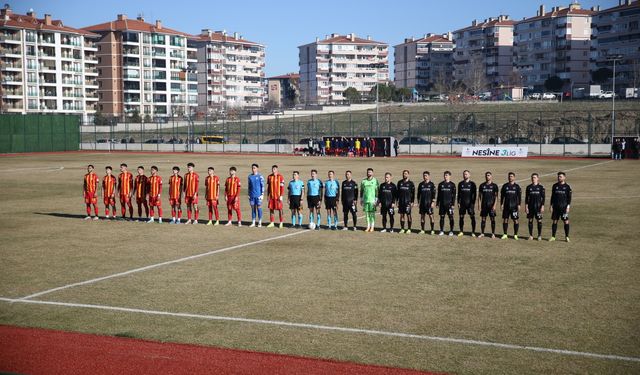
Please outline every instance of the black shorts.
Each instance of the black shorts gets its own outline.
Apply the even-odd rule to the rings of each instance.
[[[411,203],[398,203],[398,212],[399,214],[403,214],[410,215],[411,213],[412,206]]]
[[[449,215],[453,215],[454,211],[453,207],[443,206],[445,205],[440,205],[439,208],[439,215],[442,216]]]
[[[419,211],[420,214],[423,215],[427,214],[429,215],[433,215],[433,206],[432,208],[431,204],[420,204]]]
[[[342,209],[343,213],[347,213],[349,212],[356,213],[357,211],[357,204],[353,201],[349,202],[342,202]]]
[[[321,198],[320,196],[308,196],[307,199],[308,207],[309,209],[314,208],[320,208],[320,204]]]
[[[536,218],[537,220],[541,220],[542,218],[542,214],[540,211],[540,209],[542,208],[533,206],[534,207],[528,207],[528,211],[527,217],[528,219],[532,219]]]
[[[468,205],[460,205],[459,211],[459,215],[462,215],[460,216],[467,214],[471,215],[475,215],[475,213],[474,206],[472,205],[466,206]]]
[[[508,219],[510,218],[514,220],[518,220],[519,218],[519,213],[517,208],[511,208],[505,207],[503,210],[502,214],[502,218],[504,219]]]
[[[484,206],[482,207],[481,208],[480,215],[481,217],[485,217],[490,216],[488,217],[494,218],[496,217],[496,213],[492,206]]]
[[[289,202],[289,208],[292,210],[296,210],[301,208],[301,196],[299,195],[293,195],[289,197],[290,204]]]
[[[386,214],[393,215],[395,214],[395,208],[390,205],[387,205],[381,204],[381,209],[380,211],[382,215]]]
[[[327,197],[325,196],[324,200],[326,209],[335,209],[337,208],[336,201],[336,197]]]
[[[553,207],[552,218],[552,220],[561,220],[566,221],[564,220],[569,220],[569,216],[566,212],[567,208],[565,207]]]

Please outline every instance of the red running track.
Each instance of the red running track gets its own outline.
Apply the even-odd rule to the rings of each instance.
[[[336,374],[363,374],[367,375],[384,374],[398,375],[419,374],[435,374],[420,371],[284,355],[183,344],[165,343],[136,339],[94,335],[45,329],[27,328],[0,325],[0,372],[31,374],[143,374],[151,373],[176,374]]]

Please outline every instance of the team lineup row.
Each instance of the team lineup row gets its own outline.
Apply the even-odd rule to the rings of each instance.
[[[402,171],[402,179],[395,183],[391,181],[392,173],[384,173],[384,181],[379,183],[372,168],[367,169],[365,178],[359,183],[353,180],[351,171],[345,171],[345,180],[339,183],[334,171],[329,171],[324,182],[319,179],[317,170],[312,169],[306,184],[301,180],[299,171],[292,172],[292,178],[287,184],[277,165],[273,165],[266,179],[260,174],[258,164],[252,164],[247,189],[252,218],[251,227],[261,227],[263,198],[267,195],[270,220],[268,227],[283,227],[283,207],[285,197],[291,213],[291,226],[301,228],[303,221],[303,208],[302,199],[305,194],[309,213],[309,229],[321,229],[321,206],[323,201],[327,214],[327,229],[338,230],[338,202],[342,207],[344,231],[349,229],[349,215],[352,222],[352,229],[356,231],[358,203],[364,212],[367,224],[365,232],[374,232],[376,211],[379,207],[382,218],[381,232],[394,232],[396,210],[400,217],[400,233],[412,233],[412,208],[417,206],[420,216],[420,234],[435,234],[435,210],[439,216],[439,235],[445,235],[445,216],[449,222],[448,236],[454,236],[454,215],[457,210],[459,217],[458,237],[464,235],[465,216],[469,215],[472,237],[484,237],[488,217],[491,224],[491,238],[496,238],[496,213],[499,206],[502,211],[503,239],[507,239],[509,222],[513,221],[513,239],[518,239],[522,192],[513,172],[508,172],[508,181],[499,188],[490,172],[485,172],[485,181],[477,186],[468,170],[463,171],[463,178],[457,185],[451,181],[451,172],[445,171],[441,182],[436,186],[431,180],[430,172],[424,170],[421,181],[416,188],[408,170]],[[106,219],[116,218],[116,194],[120,200],[122,217],[125,221],[128,207],[129,219],[133,220],[133,197],[135,197],[140,219],[144,210],[148,224],[154,222],[157,207],[158,222],[162,222],[161,196],[163,189],[163,181],[156,166],[151,166],[151,176],[146,176],[144,166],[138,166],[135,177],[124,162],[120,167],[120,173],[116,178],[111,166],[107,166],[101,183],[93,165],[88,165],[83,184],[83,193],[87,215],[86,220],[98,220],[98,189],[102,190]],[[199,217],[198,207],[200,180],[193,163],[187,163],[187,173],[181,176],[179,167],[174,166],[168,183],[172,225],[181,223],[183,198],[187,209],[187,224],[197,224]],[[564,172],[557,172],[557,181],[552,188],[549,207],[551,211],[552,227],[551,241],[555,241],[559,220],[564,223],[565,241],[569,242],[570,223],[569,219],[572,191]],[[530,183],[525,190],[524,208],[528,222],[529,240],[534,239],[534,220],[537,225],[537,239],[542,241],[542,221],[545,208],[545,188],[539,182],[539,175],[533,172]],[[230,167],[228,176],[224,182],[224,193],[228,216],[227,226],[232,225],[234,212],[241,227],[240,194],[242,185],[236,167]],[[220,180],[213,167],[209,167],[204,181],[209,220],[206,225],[219,225]],[[476,232],[476,208],[481,215],[480,234]],[[276,211],[279,217],[278,225],[275,220]],[[427,216],[431,227],[426,227]]]

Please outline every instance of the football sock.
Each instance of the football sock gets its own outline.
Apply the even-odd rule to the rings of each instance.
[[[179,208],[177,212],[178,214],[178,219],[181,219],[182,217],[182,210],[180,209]]]
[[[496,224],[495,219],[492,219],[491,222],[492,234],[495,234],[496,226]]]
[[[192,216],[192,212],[190,208],[189,210],[188,208],[187,215],[188,220],[191,220]]]
[[[270,213],[270,222],[273,222],[274,220],[274,215],[271,211]]]
[[[175,218],[176,216],[176,212],[175,208],[172,208],[171,211],[172,218]]]
[[[387,223],[387,215],[388,214],[384,213],[382,215],[382,225],[383,229],[386,229]]]
[[[553,224],[552,225],[552,237],[555,237],[556,235],[558,225],[559,224],[555,223]]]
[[[320,225],[321,221],[321,215],[318,211],[317,215],[317,219],[316,224],[319,225]]]
[[[353,225],[355,228],[357,224],[357,217],[355,213],[352,213]],[[345,219],[345,227],[347,222]]]
[[[328,215],[327,216],[327,222],[329,227],[333,226],[332,225],[332,216]]]
[[[196,209],[194,213],[194,217],[195,221],[198,221],[199,217],[199,209]]]
[[[209,221],[211,221],[213,216],[213,212],[212,212],[211,208],[209,208],[208,213],[208,217]]]
[[[295,226],[296,224],[297,219],[297,215],[293,214],[291,216],[292,225]]]
[[[421,230],[423,230],[424,232],[425,226],[425,220],[423,216],[421,219]]]
[[[404,230],[405,225],[405,221],[404,219],[400,219],[400,225],[402,230]]]
[[[517,235],[518,235],[519,229],[519,223],[514,223],[514,234]]]
[[[486,220],[481,220],[481,224],[480,225],[481,229],[481,233],[485,233],[486,224]]]
[[[449,224],[450,232],[453,232],[454,224],[454,220],[453,216],[450,216],[449,219]]]
[[[105,208],[105,216],[107,216],[108,218],[109,214],[109,208]]]
[[[300,212],[298,215],[298,224],[301,225],[302,225],[303,220],[303,216]]]
[[[528,225],[529,235],[532,236],[533,236],[533,221],[531,220],[529,220]]]
[[[570,228],[570,224],[564,224],[564,228],[565,236],[567,237],[569,236]]]
[[[462,215],[459,220],[460,233],[461,232],[465,231],[464,230],[464,218]]]
[[[86,209],[87,216],[90,216],[91,214],[91,207],[92,206],[88,205],[87,204]]]
[[[338,217],[337,213],[335,214],[334,215],[334,226],[337,226],[338,224]],[[346,221],[345,224],[346,226]]]
[[[476,231],[476,220],[475,215],[470,215],[472,230],[473,233],[477,232]]]
[[[251,213],[252,221],[255,222],[256,218],[256,206],[251,206]]]
[[[312,212],[310,212],[309,217],[309,222],[310,224],[314,222],[314,213]]]
[[[508,227],[508,223],[503,223],[503,233],[506,234],[507,234]]]
[[[443,232],[444,230],[444,216],[441,216],[440,219],[440,231]]]
[[[259,207],[258,205],[257,212],[257,217],[258,215],[257,219],[260,221],[262,221],[263,210],[260,205]]]
[[[410,230],[412,227],[412,221],[410,217],[407,222],[407,228]]]
[[[434,229],[435,223],[434,221],[430,221],[430,225],[432,232]]]
[[[394,225],[395,218],[394,215],[389,215],[389,218],[390,228],[393,229]]]
[[[543,225],[542,226],[542,221],[538,221],[537,226],[538,236],[541,236],[542,227]]]
[[[214,212],[216,220],[219,220],[219,211],[217,205],[214,205],[213,208],[214,208]]]

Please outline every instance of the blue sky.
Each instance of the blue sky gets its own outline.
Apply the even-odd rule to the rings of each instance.
[[[297,46],[314,41],[316,36],[322,38],[327,34],[335,33],[344,34],[354,32],[359,36],[371,35],[373,39],[385,42],[392,46],[402,42],[405,37],[418,36],[431,32],[442,33],[470,25],[473,19],[480,20],[501,14],[508,14],[513,20],[534,15],[540,4],[545,4],[546,10],[558,5],[567,6],[572,0],[556,3],[525,0],[476,0],[430,1],[406,0],[384,1],[377,0],[271,1],[246,0],[242,1],[220,1],[116,0],[98,1],[86,0],[22,0],[8,2],[16,13],[24,13],[32,7],[39,18],[46,13],[72,27],[82,27],[113,20],[119,12],[134,18],[141,12],[149,23],[159,18],[166,27],[195,34],[204,28],[239,32],[246,39],[266,45],[266,76],[272,76],[298,70]],[[581,5],[585,8],[597,5],[606,8],[619,4],[617,0],[582,0]],[[390,61],[393,55],[390,49]]]

